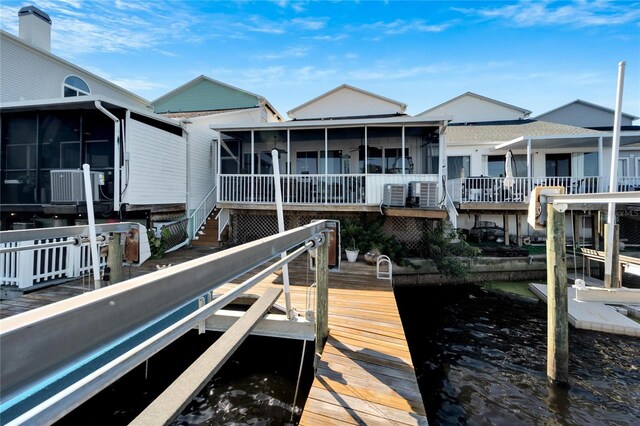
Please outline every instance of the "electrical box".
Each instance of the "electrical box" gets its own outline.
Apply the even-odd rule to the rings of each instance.
[[[406,202],[407,194],[407,189],[406,185],[402,184],[384,184],[383,191],[383,198],[382,205],[388,207],[404,207]]]
[[[547,206],[546,197],[548,196],[564,194],[566,189],[562,186],[550,186],[546,187],[538,186],[540,187],[535,187],[531,194],[529,199],[528,222],[535,230],[543,230],[546,228],[547,214]]]

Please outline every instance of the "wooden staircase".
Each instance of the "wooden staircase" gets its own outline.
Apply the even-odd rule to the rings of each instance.
[[[220,242],[218,239],[218,220],[216,219],[219,209],[214,209],[209,216],[207,220],[200,230],[196,235],[199,239],[194,239],[190,242],[192,246],[220,247]]]

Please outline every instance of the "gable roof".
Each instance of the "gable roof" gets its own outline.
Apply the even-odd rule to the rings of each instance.
[[[366,96],[372,97],[389,103],[396,104],[399,108],[401,113],[404,113],[407,107],[407,105],[403,103],[377,94],[346,84],[343,84],[302,104],[298,106],[287,112],[287,115],[292,118],[295,113],[300,110],[310,105],[328,97],[344,89],[348,89],[357,92]]]
[[[430,112],[440,108],[461,99],[465,97],[473,97],[483,101],[495,104],[503,107],[509,109],[523,113],[525,118],[529,116],[532,111],[506,103],[490,98],[469,91],[442,103],[426,110],[421,113],[417,114],[417,116],[427,115]]]
[[[446,131],[448,144],[454,143],[455,144],[491,142],[503,142],[510,141],[523,136],[545,136],[552,135],[557,136],[596,135],[600,134],[605,135],[608,133],[568,125],[536,120],[516,120],[512,121],[476,123],[470,125],[458,124],[449,124]]]
[[[269,108],[279,119],[283,119],[277,111],[264,97],[203,75],[202,74],[151,102],[157,113],[198,112],[251,108],[262,105]]]
[[[568,107],[574,104],[581,104],[585,106],[605,112],[615,114],[615,110],[596,104],[579,99],[573,101],[538,115],[536,119],[550,114]],[[632,121],[634,121],[640,118],[631,114],[626,113],[622,112],[622,116]]]
[[[60,63],[65,66],[76,70],[97,80],[106,85],[107,85],[129,97],[134,99],[138,102],[148,105],[151,103],[148,100],[109,81],[81,67],[63,59],[61,57],[57,56],[46,50],[39,48],[12,34],[0,29],[0,37],[6,37],[12,41],[18,43],[23,48],[32,50],[47,57],[52,60]]]

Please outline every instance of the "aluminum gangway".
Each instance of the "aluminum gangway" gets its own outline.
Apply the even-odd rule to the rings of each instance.
[[[0,321],[0,381],[2,388],[0,399],[0,415],[3,424],[51,424],[65,415],[192,329],[197,328],[218,311],[258,283],[262,279],[312,248],[317,252],[315,312],[293,317],[291,321],[308,331],[310,319],[315,333],[293,333],[291,337],[316,341],[316,354],[320,353],[328,332],[327,246],[325,233],[332,232],[325,221],[320,221],[279,234],[197,259],[4,319]],[[264,269],[218,298],[211,297],[215,289],[267,263]],[[249,322],[238,320],[230,330],[245,327],[244,337],[256,323],[267,321],[258,311]],[[274,292],[264,301],[255,303],[261,309],[275,301]],[[208,376],[219,364],[213,363]],[[234,350],[238,341],[228,347]],[[282,252],[289,253],[280,260]],[[279,330],[275,335],[281,336],[283,331]]]

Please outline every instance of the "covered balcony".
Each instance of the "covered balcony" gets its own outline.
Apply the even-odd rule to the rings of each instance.
[[[260,128],[211,126],[218,132],[219,169],[218,202],[221,207],[236,208],[275,209],[274,165],[271,151],[277,149],[281,181],[282,200],[286,208],[306,210],[368,210],[378,209],[383,200],[385,184],[405,185],[408,191],[410,182],[433,182],[436,189],[441,181],[442,160],[445,156],[441,135],[446,121],[420,119],[409,117],[394,117],[383,119],[374,119],[310,121],[297,121],[285,123],[267,123]],[[440,196],[443,189],[438,188]]]

